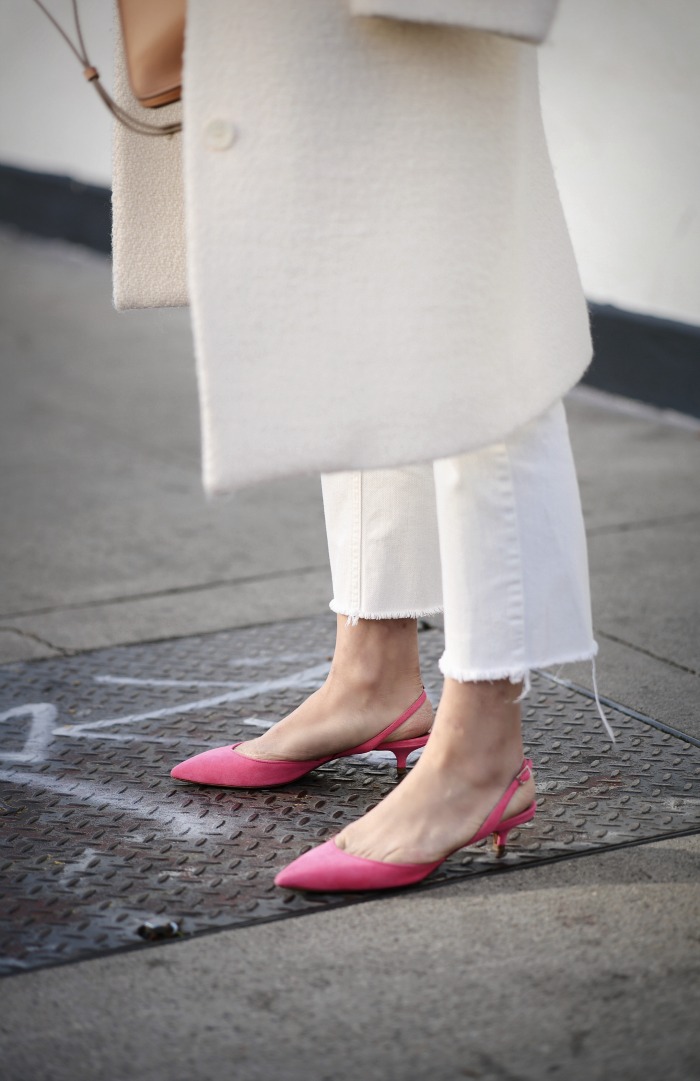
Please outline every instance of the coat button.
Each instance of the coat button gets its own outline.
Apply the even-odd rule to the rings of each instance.
[[[204,130],[205,143],[209,149],[213,150],[222,151],[230,148],[233,144],[236,138],[237,133],[233,124],[227,120],[221,118],[217,118],[208,122]]]

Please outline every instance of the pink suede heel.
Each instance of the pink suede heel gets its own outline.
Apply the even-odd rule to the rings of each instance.
[[[171,771],[171,778],[215,786],[252,788],[278,786],[291,783],[320,766],[336,759],[369,752],[375,750],[389,750],[396,756],[398,774],[405,772],[407,756],[413,751],[426,745],[429,734],[412,739],[389,741],[389,737],[423,705],[427,697],[425,689],[404,713],[374,737],[357,746],[319,759],[300,761],[275,761],[254,759],[236,752],[237,744],[214,748],[196,755],[177,765]]]
[[[338,848],[333,839],[303,854],[277,874],[274,884],[286,888],[325,892],[369,891],[396,888],[414,884],[422,880],[443,863],[447,856],[430,863],[408,864],[391,863],[354,856]],[[502,817],[515,792],[532,776],[532,761],[525,758],[519,771],[477,832],[462,848],[472,845],[493,833],[498,856],[502,856],[511,830],[533,819],[536,812],[535,802],[519,814],[506,819]]]
[[[412,752],[425,746],[428,740],[428,735],[423,736],[410,739],[385,742],[378,745],[374,750],[389,751],[394,754],[396,759],[397,773],[400,776],[406,772],[406,765],[408,757]]]

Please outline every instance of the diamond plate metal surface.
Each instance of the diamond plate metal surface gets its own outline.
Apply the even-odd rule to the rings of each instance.
[[[168,936],[173,922],[186,934],[233,927],[348,903],[349,897],[289,894],[273,887],[274,872],[307,847],[316,844],[377,802],[396,782],[393,756],[380,753],[330,764],[286,788],[254,791],[211,789],[181,784],[169,778],[171,764],[204,748],[253,737],[291,709],[324,680],[333,647],[334,619],[322,617],[144,645],[113,648],[67,657],[0,667],[0,826],[2,834],[2,898],[0,902],[0,972],[5,974],[138,945],[144,923],[156,928],[145,937]],[[473,875],[699,828],[700,749],[615,708],[609,710],[619,741],[610,745],[590,698],[539,673],[526,706],[526,743],[536,763],[539,810],[535,823],[516,834],[504,860],[497,862],[486,843],[451,857],[428,882],[451,882]],[[420,636],[424,676],[434,702],[439,692],[437,661],[442,649],[441,631],[427,628]]]

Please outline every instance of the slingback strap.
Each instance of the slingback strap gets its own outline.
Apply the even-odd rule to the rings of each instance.
[[[533,762],[528,759],[524,759],[519,770],[498,802],[494,807],[478,831],[475,837],[480,839],[496,831],[503,819],[504,813],[513,796],[519,787],[525,784],[532,776]]]
[[[426,692],[424,688],[421,694],[404,712],[382,731],[360,745],[352,749],[352,754],[366,753],[376,748],[379,744],[383,742],[406,721],[418,711],[427,699]]]
[[[130,114],[115,101],[101,83],[98,70],[88,58],[79,17],[77,0],[71,0],[77,38],[76,45],[41,0],[33,0],[49,19],[83,67],[83,75],[94,87],[108,109],[117,120],[130,130],[138,134],[154,136],[169,136],[182,131],[182,123],[178,121],[163,125],[152,124]]]
[[[519,772],[514,779],[514,782],[521,786],[525,784],[532,776],[532,761],[528,759],[524,759],[523,764]]]

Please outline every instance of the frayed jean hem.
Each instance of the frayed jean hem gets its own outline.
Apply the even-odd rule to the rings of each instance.
[[[445,652],[439,660],[439,668],[444,677],[460,682],[493,681],[507,679],[512,683],[526,681],[531,670],[536,669],[545,669],[572,663],[590,661],[598,654],[598,646],[597,642],[592,642],[589,650],[574,654],[560,655],[542,660],[535,659],[526,664],[521,663],[495,668],[468,668],[452,663]]]
[[[442,614],[443,606],[434,606],[422,609],[409,609],[397,611],[376,612],[356,611],[348,611],[348,606],[342,605],[333,600],[328,605],[335,614],[347,616],[347,626],[356,626],[360,620],[393,620],[419,619]]]

